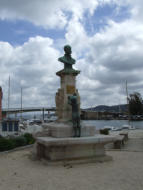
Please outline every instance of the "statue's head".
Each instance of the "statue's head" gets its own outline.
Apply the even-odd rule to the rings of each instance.
[[[65,53],[70,55],[72,53],[71,48],[71,46],[69,45],[65,45],[64,48]]]

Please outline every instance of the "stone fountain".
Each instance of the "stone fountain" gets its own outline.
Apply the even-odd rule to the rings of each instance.
[[[68,45],[64,46],[65,55],[57,59],[64,64],[64,69],[57,72],[56,75],[60,77],[60,83],[61,81],[60,87],[57,92],[55,97],[56,105],[56,112],[58,119],[54,122],[46,124],[43,124],[43,129],[42,136],[36,138],[36,141],[34,149],[34,153],[38,159],[45,159],[49,161],[49,163],[58,162],[78,162],[78,163],[110,160],[112,157],[107,156],[105,150],[104,145],[114,141],[114,137],[108,135],[108,136],[103,135],[95,134],[95,126],[88,126],[83,124],[80,120],[80,97],[78,91],[76,87],[76,76],[81,72],[74,69],[71,65],[75,64],[75,60],[71,56],[71,47]]]

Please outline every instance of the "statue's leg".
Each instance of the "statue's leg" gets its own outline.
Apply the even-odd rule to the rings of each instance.
[[[74,137],[77,137],[77,128],[75,120],[73,125],[74,133]]]
[[[75,114],[72,115],[73,123],[74,135],[74,137],[77,137],[77,124]]]
[[[73,130],[74,132],[73,137],[76,137],[76,124],[73,120]]]
[[[81,137],[81,129],[80,122],[78,126],[79,133],[79,137]]]
[[[75,127],[74,125],[74,137],[77,137],[76,125]]]
[[[78,137],[77,124],[75,121],[75,136]]]
[[[82,136],[81,135],[81,130],[79,124],[77,128],[78,130],[78,137]]]
[[[79,119],[79,132],[81,138],[81,129],[80,118]]]
[[[80,137],[81,136],[80,127],[80,121],[78,117],[77,119],[77,123],[76,121],[77,127],[77,137]]]

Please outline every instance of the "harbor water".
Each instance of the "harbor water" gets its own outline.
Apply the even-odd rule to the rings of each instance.
[[[137,129],[143,129],[143,121],[130,121],[130,122],[127,120],[83,120],[82,122],[86,125],[96,126],[97,131],[99,129],[103,129],[103,128],[108,126],[112,126],[116,128],[121,128],[125,125],[129,125],[135,127]]]

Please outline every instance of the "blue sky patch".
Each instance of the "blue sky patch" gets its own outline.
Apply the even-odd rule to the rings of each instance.
[[[118,6],[114,4],[106,4],[103,6],[98,6],[93,15],[91,17],[90,14],[87,12],[85,12],[84,17],[84,21],[82,22],[89,36],[90,34],[91,36],[98,32],[106,26],[107,26],[107,21],[110,19],[116,22],[121,22],[129,18],[130,18],[130,16],[129,7],[124,6],[120,7],[116,7]]]
[[[14,21],[0,20],[0,32],[1,30],[0,41],[10,42],[9,43],[15,46],[17,45],[21,45],[25,42],[28,41],[29,37],[34,37],[38,35],[45,37],[47,37],[57,40],[55,39],[63,38],[65,31],[64,30],[48,29],[48,30],[40,26],[36,26],[30,22],[25,21],[21,20]]]
[[[56,40],[60,39],[64,39],[65,34],[66,32],[65,28],[60,30],[58,29],[48,29],[44,28],[41,26],[37,26],[28,21],[20,20],[11,21],[5,20],[0,20],[0,29],[1,33],[0,37],[0,41],[5,41],[15,46],[17,45],[21,45],[25,42],[28,41],[29,37],[34,37],[38,35],[51,38],[56,41]],[[125,7],[118,7],[114,4],[106,4],[103,6],[98,6],[93,15],[92,17],[88,12],[85,12],[83,21],[81,21],[88,35],[91,36],[98,32],[102,29],[107,25],[107,19],[111,19],[117,22],[121,22],[126,19],[130,17],[129,8],[124,6]],[[69,21],[71,19],[72,15],[70,12],[64,12]]]

